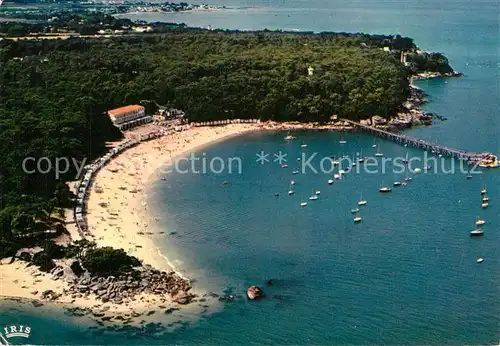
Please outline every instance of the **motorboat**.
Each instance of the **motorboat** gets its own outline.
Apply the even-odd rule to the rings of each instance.
[[[384,193],[388,193],[392,191],[392,189],[386,186],[384,186],[380,188],[379,191],[379,192]]]
[[[402,183],[398,181],[395,181],[393,184],[393,186],[397,187],[402,185]]]
[[[307,203],[305,202],[301,202],[300,205],[302,207],[307,206]]]
[[[351,208],[351,213],[354,214],[360,211],[360,209],[358,208],[353,208],[352,210]]]
[[[361,222],[362,218],[358,216],[359,217],[356,217],[352,220],[356,223]]]
[[[334,184],[334,180],[330,179],[328,181],[329,186],[330,185]]]
[[[293,136],[289,134],[283,138],[286,140],[293,140],[297,138]]]
[[[479,258],[475,261],[478,263],[481,263],[485,260],[483,258]]]

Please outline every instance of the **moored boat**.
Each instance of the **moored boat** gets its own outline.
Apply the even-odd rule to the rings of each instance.
[[[475,230],[470,231],[470,235],[473,236],[480,236],[484,234],[484,231],[482,229],[476,228],[478,229],[473,229]]]
[[[359,217],[356,217],[352,220],[356,223],[361,222],[362,218],[358,216]]]

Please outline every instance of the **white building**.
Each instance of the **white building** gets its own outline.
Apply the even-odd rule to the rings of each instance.
[[[149,122],[153,119],[149,116],[146,116],[145,111],[145,107],[140,105],[131,105],[113,109],[108,111],[109,116],[114,125],[121,129],[125,129]]]

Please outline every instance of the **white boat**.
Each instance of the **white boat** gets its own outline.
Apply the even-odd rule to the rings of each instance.
[[[296,192],[293,190],[289,190],[288,193],[288,195],[292,195]]]
[[[361,206],[363,206],[367,204],[367,201],[365,200],[360,199],[362,200],[358,201],[358,205]]]
[[[359,158],[358,161],[358,163],[363,163],[365,160],[365,158]]]
[[[484,231],[481,229],[478,228],[473,230],[470,232],[471,237],[472,236],[480,236],[484,234]]]
[[[283,138],[286,140],[293,140],[297,138],[289,134],[285,137]]]
[[[307,144],[303,144],[302,143],[301,148],[306,148],[307,146]]]
[[[486,222],[487,221],[477,218],[476,223],[475,222],[476,226],[480,226],[485,224]]]
[[[485,260],[483,258],[479,258],[475,261],[478,263],[481,263]]]
[[[483,202],[481,206],[483,208],[487,208],[489,204],[487,203],[489,202]]]
[[[352,162],[352,165],[353,167],[356,166],[356,162]]]
[[[282,167],[282,168],[286,168],[289,166],[287,164],[283,164]]]
[[[420,173],[421,171],[421,169],[419,168],[415,168],[414,171],[414,173]]]
[[[290,184],[293,185],[295,185],[295,181],[293,180],[291,180]]]
[[[337,160],[333,160],[332,163],[334,165],[338,165],[341,163]]]
[[[377,152],[375,154],[376,157],[382,157],[383,156],[383,152],[382,154],[377,146]]]
[[[334,174],[334,178],[338,180],[339,179],[341,178],[340,174]]]
[[[359,217],[356,217],[352,220],[356,223],[357,223],[361,221],[362,219],[362,218],[358,216]]]
[[[375,142],[376,142],[375,137],[373,143],[372,148],[376,148],[377,146]]]
[[[346,173],[346,171],[341,169],[340,171],[339,169],[339,174],[341,175],[345,173]]]
[[[342,136],[339,142],[341,144],[346,144],[347,143]]]
[[[318,196],[315,192],[314,194],[314,189],[312,194],[310,198],[309,196],[309,200],[317,200],[318,198]]]
[[[307,206],[307,203],[305,202],[301,202],[303,203],[300,203],[301,208],[302,207]]]
[[[301,158],[299,157],[298,156],[297,161],[301,161]]]
[[[379,190],[379,192],[384,193],[388,193],[392,191],[392,189],[386,186],[382,186]]]
[[[300,172],[298,170],[294,170],[293,172],[292,170],[292,174],[297,174]]]
[[[393,186],[397,187],[402,185],[402,183],[398,181],[395,181],[393,184]]]
[[[485,194],[483,198],[482,197],[482,202],[488,202],[489,200],[489,199]]]
[[[316,196],[317,195],[321,194],[321,192],[322,191],[318,190],[316,191],[315,192]]]
[[[431,169],[433,167],[425,165],[423,168],[425,171],[426,169],[426,171]]]
[[[334,182],[334,180],[330,179],[328,181],[329,186],[330,184],[331,186]]]
[[[358,212],[359,212],[359,208],[353,208],[352,210],[351,208],[351,213],[354,214]]]
[[[484,195],[487,193],[487,190],[485,186],[484,185],[481,191],[481,194]]]

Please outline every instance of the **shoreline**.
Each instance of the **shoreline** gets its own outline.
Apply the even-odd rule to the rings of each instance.
[[[136,257],[145,265],[149,265],[158,270],[169,272],[173,271],[181,278],[189,282],[170,262],[167,254],[163,254],[153,239],[154,233],[149,231],[153,222],[146,199],[152,181],[157,178],[159,169],[183,154],[238,135],[261,129],[257,124],[233,124],[223,127],[193,127],[148,141],[124,151],[114,158],[95,175],[87,202],[87,221],[91,237],[99,247],[110,246],[124,249],[128,254]],[[166,308],[165,315],[178,309],[180,305],[170,296],[153,294],[139,294],[134,300],[119,304],[111,302],[104,303],[93,294],[68,294],[69,283],[50,273],[44,273],[22,261],[17,260],[10,264],[5,259],[0,266],[0,276],[4,283],[0,292],[0,300],[28,300],[44,303],[48,302],[67,307],[85,310],[99,318],[104,313],[108,322],[108,315],[131,315],[137,317],[149,311]],[[208,312],[208,306],[204,304],[193,304],[198,301],[195,297],[191,304],[182,305],[182,312],[191,311]],[[213,296],[194,287],[190,292],[201,298],[200,302],[215,300]],[[48,290],[54,292],[55,300],[51,294],[45,300],[39,294]],[[101,193],[95,192],[96,188],[101,189]],[[103,202],[107,204],[105,208],[101,206]],[[36,306],[41,303],[32,303]]]

